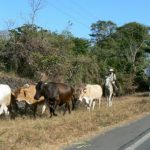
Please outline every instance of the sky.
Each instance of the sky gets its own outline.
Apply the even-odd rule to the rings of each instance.
[[[132,22],[137,22],[145,25],[150,27],[150,0],[42,0],[42,8],[38,12],[35,19],[35,24],[48,30],[60,33],[64,30],[69,30],[73,35],[77,37],[90,39],[89,33],[91,33],[90,29],[91,23],[95,23],[99,20],[106,21],[111,21],[117,24],[117,26],[121,26],[127,23]],[[31,11],[29,0],[1,0],[0,9],[0,30],[6,30],[9,24],[10,28],[15,28],[31,21],[30,17]]]

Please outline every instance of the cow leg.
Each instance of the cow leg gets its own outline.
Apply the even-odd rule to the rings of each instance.
[[[18,107],[17,104],[15,100],[12,100],[8,108],[9,108],[10,116],[11,119],[15,119],[16,116],[18,111]]]
[[[3,105],[1,105],[0,110],[0,115],[3,114]]]
[[[49,107],[50,114],[50,118],[54,115],[55,117],[54,106],[55,105],[50,104]]]
[[[85,98],[85,103],[88,110],[90,111],[91,105],[91,99],[89,98]]]
[[[94,99],[92,106],[92,110],[94,110],[95,106],[95,101]]]
[[[100,108],[101,102],[101,98],[98,99],[99,103],[99,110]]]
[[[5,105],[3,108],[5,115],[9,115],[8,107]]]
[[[25,104],[25,112],[24,110],[25,117],[27,114],[27,110],[28,106],[29,105]]]
[[[53,115],[53,105],[52,105],[50,100],[49,99],[45,99],[45,104],[49,107],[50,117],[50,119]]]
[[[49,106],[50,115],[50,119],[52,117],[53,113],[53,111],[52,106]]]
[[[90,112],[92,107],[93,101],[93,99],[90,98],[89,101],[89,110]]]
[[[69,114],[71,113],[70,104],[68,101],[67,106]]]
[[[45,112],[46,108],[46,104],[44,104],[42,108],[42,114]]]
[[[55,112],[57,105],[57,100],[55,98],[51,98],[49,101],[50,109],[51,113],[55,116],[57,116],[57,114]]]
[[[36,118],[37,105],[38,104],[34,104],[33,109],[33,117]]]
[[[72,101],[72,110],[74,110],[76,106],[76,100],[73,96]]]
[[[0,115],[4,113],[6,114],[4,115],[9,115],[9,112],[7,106],[2,104],[0,108]]]
[[[52,115],[57,116],[56,112],[55,114],[55,109],[57,105],[56,106],[54,105],[50,105],[49,107],[50,113],[50,117],[52,117]]]
[[[68,105],[67,107],[67,103],[65,103],[65,108],[63,114],[64,115],[65,115]]]
[[[70,115],[71,111],[69,102],[66,102],[65,106],[65,110],[63,114],[64,116],[66,112],[66,110],[67,108]]]
[[[53,111],[53,115],[56,116],[58,115],[56,114],[54,108]]]
[[[58,115],[55,113],[55,111],[57,106],[57,102],[55,100],[53,108],[53,115],[56,116]]]

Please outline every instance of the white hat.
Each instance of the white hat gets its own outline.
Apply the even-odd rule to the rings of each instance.
[[[111,72],[113,72],[115,70],[111,68],[111,69],[108,70]]]

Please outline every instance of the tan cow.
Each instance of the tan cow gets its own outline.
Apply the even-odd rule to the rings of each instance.
[[[41,97],[38,101],[34,99],[34,96],[36,92],[35,85],[31,85],[25,84],[24,86],[17,89],[14,93],[17,101],[19,102],[24,101],[28,103],[30,105],[38,103],[42,103],[43,102],[44,106],[43,104],[42,113],[43,113],[45,112],[46,106],[44,103],[44,97]]]
[[[85,100],[87,107],[88,110],[91,111],[89,110],[94,110],[95,105],[95,101],[98,100],[99,102],[99,109],[100,107],[101,100],[102,94],[102,89],[100,85],[95,85],[87,84],[84,89],[81,90],[81,95],[80,93],[79,100],[82,101],[83,101],[83,99]]]
[[[29,85],[28,84],[24,85],[24,86],[19,88],[14,92],[16,97],[16,100],[19,101],[25,101],[29,104],[33,104],[37,102],[34,98],[35,92],[36,92],[35,85]],[[38,101],[42,101],[45,99],[41,99]]]

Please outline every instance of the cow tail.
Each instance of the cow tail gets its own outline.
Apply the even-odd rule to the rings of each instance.
[[[75,98],[75,89],[72,87],[71,86],[72,95],[71,99],[72,103],[72,110],[75,110],[76,106],[76,102],[77,100]]]

